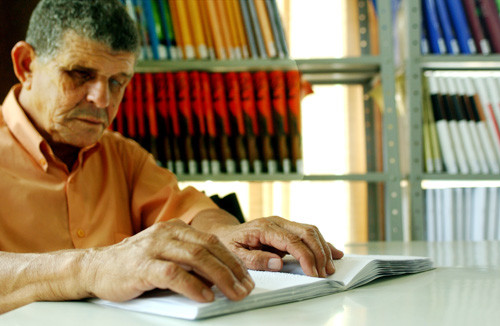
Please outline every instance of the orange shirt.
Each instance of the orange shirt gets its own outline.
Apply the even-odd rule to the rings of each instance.
[[[49,145],[35,129],[17,101],[20,85],[12,87],[1,108],[0,123],[0,250],[12,252],[43,252],[73,248],[84,248],[111,245],[142,230],[158,221],[178,218],[189,223],[196,213],[204,209],[217,207],[208,197],[191,187],[180,190],[175,175],[171,172],[158,166],[152,156],[136,143],[114,132],[106,131],[98,143],[82,149],[71,173],[63,162],[55,157]]]

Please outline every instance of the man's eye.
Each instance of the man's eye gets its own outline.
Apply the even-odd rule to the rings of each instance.
[[[73,70],[69,72],[72,77],[72,78],[77,79],[81,81],[87,81],[91,79],[92,77],[92,76],[89,72],[85,71],[77,70]]]

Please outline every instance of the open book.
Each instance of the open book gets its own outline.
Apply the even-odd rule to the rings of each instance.
[[[166,316],[193,320],[286,303],[318,297],[348,290],[368,283],[381,277],[422,272],[433,268],[432,260],[423,257],[401,256],[345,255],[342,259],[335,261],[336,272],[327,278],[318,278],[306,276],[297,261],[288,256],[284,260],[284,268],[281,272],[249,271],[256,285],[254,289],[250,295],[241,301],[231,301],[215,288],[216,298],[212,303],[198,303],[183,296],[167,290],[157,290],[149,292],[138,298],[125,302],[117,303],[99,299],[90,300],[96,303],[134,311],[149,313]]]

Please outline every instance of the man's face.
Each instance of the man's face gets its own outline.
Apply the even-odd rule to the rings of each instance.
[[[73,32],[67,32],[64,38],[63,46],[54,57],[45,62],[37,58],[34,62],[31,89],[31,102],[30,117],[44,137],[50,142],[71,145],[80,148],[94,144],[99,139],[115,117],[126,86],[132,77],[135,63],[135,57],[133,53],[125,52],[112,52],[108,46],[79,36]]]

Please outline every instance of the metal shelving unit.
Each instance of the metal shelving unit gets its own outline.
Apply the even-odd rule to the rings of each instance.
[[[408,56],[404,62],[406,87],[407,91],[406,98],[406,105],[409,111],[410,127],[410,169],[408,178],[410,187],[411,233],[412,240],[425,240],[425,214],[423,182],[431,180],[436,181],[450,182],[461,181],[465,182],[480,181],[500,181],[500,175],[492,174],[470,175],[424,174],[422,139],[422,73],[426,70],[500,70],[500,55],[496,54],[492,55],[424,55],[420,54],[421,1],[405,0],[404,2],[407,25],[407,50]]]
[[[367,0],[358,0],[361,41],[363,55],[359,57],[297,60],[285,59],[251,60],[185,61],[143,61],[137,64],[136,72],[160,72],[190,70],[196,70],[214,72],[299,69],[302,73],[304,78],[312,84],[326,84],[363,85],[365,95],[371,90],[373,78],[380,78],[383,85],[384,108],[383,121],[383,153],[384,161],[383,172],[375,172],[375,166],[373,114],[373,106],[368,96],[365,97],[366,144],[367,154],[367,174],[326,175],[274,174],[256,174],[186,175],[178,175],[179,181],[247,181],[251,182],[280,181],[329,181],[334,180],[368,182],[369,240],[403,240],[402,184],[403,179],[400,169],[398,120],[395,103],[395,78],[394,55],[392,38],[380,38],[380,56],[369,56],[369,48]],[[392,35],[392,14],[390,1],[381,1],[378,6],[379,22],[379,35]],[[379,206],[382,200],[385,210],[385,225],[380,225]],[[384,183],[384,192],[382,195],[376,185],[380,183]]]

